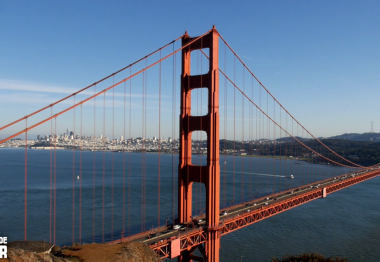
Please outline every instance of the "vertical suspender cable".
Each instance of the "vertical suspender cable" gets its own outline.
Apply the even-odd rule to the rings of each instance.
[[[53,167],[52,148],[52,141],[50,138],[50,209],[50,213],[49,224],[50,228],[49,233],[49,240],[51,244],[52,242],[52,189],[53,183],[52,185],[53,177]],[[53,122],[52,120],[50,121],[51,125],[50,136],[52,136],[53,130]],[[53,107],[51,107],[51,117],[53,113]]]
[[[82,135],[82,120],[83,122],[82,113],[82,104],[80,107],[80,160],[79,171],[80,181],[79,179],[80,186],[79,184],[80,189],[79,210],[79,242],[81,245],[82,221],[82,148],[83,144]]]
[[[147,162],[146,157],[146,141],[147,135],[146,137],[147,123],[147,89],[148,75],[148,71],[147,69],[145,76],[145,97],[144,95],[145,102],[144,104],[145,108],[144,112],[145,114],[144,121],[145,119],[144,130],[144,149],[145,147],[144,154],[144,229],[145,231],[146,217],[146,174],[147,166],[146,168]],[[147,66],[147,57],[146,59],[146,68]]]
[[[73,111],[73,130],[74,136],[73,134],[72,149],[73,153],[72,168],[73,171],[72,178],[73,187],[72,192],[72,244],[76,243],[75,242],[75,118],[76,108],[74,108]],[[73,97],[73,103],[75,106],[75,94]]]
[[[308,170],[308,166],[306,165],[302,167],[301,168],[302,172],[304,175],[306,180],[306,184],[310,183],[309,178]],[[300,144],[301,155],[301,159],[305,159],[307,162],[307,155],[308,154],[304,153],[308,151]],[[302,137],[303,141],[306,141],[306,137],[304,137],[304,130],[305,129],[301,128]]]
[[[314,181],[317,181],[318,177],[318,175],[320,172],[320,167],[321,167],[318,162],[318,157],[319,159],[318,155],[315,155],[315,163],[316,165],[314,175]],[[317,149],[318,151],[318,146],[315,139],[313,139],[313,141],[315,145],[315,149],[318,153]],[[326,178],[325,176],[324,179]]]
[[[318,156],[316,153],[313,157],[314,166],[313,167],[314,171],[313,169],[313,181],[317,181],[317,177],[319,169],[318,160]],[[317,144],[314,142],[316,142],[314,138],[311,138],[311,143],[314,147],[314,150],[317,152],[319,152]]]
[[[321,154],[326,155],[326,149],[323,147],[321,147]],[[330,176],[334,176],[334,175],[329,172],[330,174]],[[322,161],[325,159],[321,158],[321,162]],[[328,164],[327,161],[326,164]]]
[[[115,144],[114,137],[114,117],[115,119],[114,112],[114,92],[115,88],[113,88],[112,91],[112,144],[111,142],[112,155],[111,180],[112,186],[111,184],[112,189],[111,194],[111,240],[113,240],[113,223],[114,213],[113,215],[114,210],[113,206],[114,196],[114,151],[115,147],[114,142]],[[113,77],[113,86],[114,84],[114,75]]]
[[[253,189],[252,178],[253,180],[252,172],[253,174],[252,163],[253,146],[252,143],[253,135],[252,137],[253,127],[253,107],[252,103],[249,103],[249,154],[251,155],[249,158],[250,164],[249,162],[250,168],[250,173],[251,175],[249,177],[249,200],[252,200]],[[253,77],[251,77],[251,98],[253,102]]]
[[[160,177],[161,153],[161,61],[159,64],[159,142],[158,153],[159,151],[158,160],[158,202],[158,222],[157,226],[159,229],[160,225]],[[160,61],[161,59],[161,49],[160,51]]]
[[[292,139],[292,151],[293,161],[297,158],[297,148],[296,143],[297,143],[295,139]],[[298,137],[298,132],[296,132],[294,125],[294,119],[291,119],[292,123],[292,134],[293,138],[294,136]],[[293,174],[296,173],[298,177],[302,175],[297,172],[297,165],[294,165],[294,162],[293,163],[292,168],[292,172]],[[303,183],[302,184],[303,186]]]
[[[145,104],[145,111],[144,109],[145,115],[145,119],[144,117],[145,122],[144,129],[144,139],[145,137],[144,144],[145,149],[144,152],[144,222],[146,221],[146,202],[147,204],[146,197],[146,186],[147,168],[147,157],[146,150],[147,126],[147,97],[148,75],[148,71],[147,69],[145,76],[146,80],[145,81],[145,101],[144,106]],[[146,59],[146,68],[147,66],[147,57]],[[145,230],[145,224],[147,223],[144,223],[144,228]]]
[[[303,175],[304,175],[306,180],[306,184],[310,183],[309,180],[307,170],[304,170],[308,168],[306,167],[301,166],[301,171]],[[300,145],[301,157],[302,157],[301,159],[305,157],[305,149],[300,143],[299,147]],[[304,141],[304,132],[303,128],[301,128],[302,138]]]
[[[318,155],[313,153],[312,154],[313,163],[312,170],[312,179],[313,181],[317,181],[317,177],[316,176],[319,168],[318,163]],[[311,136],[311,144],[314,145],[314,149],[317,153],[318,152],[318,148],[315,142],[315,138],[314,140]]]
[[[318,172],[316,173],[316,177],[318,178],[322,177],[322,173],[323,173],[321,164],[322,158],[319,158],[321,157],[317,155],[316,158],[316,162],[318,165]],[[319,148],[317,143],[316,139],[313,139],[315,144],[317,150]],[[318,151],[321,155],[323,152],[323,151],[321,148],[320,151]],[[327,173],[324,174],[324,179],[327,178]]]
[[[233,102],[234,108],[234,129],[233,140],[234,138],[233,147],[233,197],[232,201],[234,205],[235,199],[235,154],[236,156],[235,147],[235,142],[236,120],[236,99],[236,88],[234,88],[234,104]],[[236,83],[236,56],[234,56],[234,83]]]
[[[126,82],[124,82],[124,106],[123,129],[123,139],[125,140],[120,142],[123,143],[123,206],[122,211],[123,215],[122,226],[122,231],[124,234],[125,230],[125,184],[126,164],[126,158],[125,160],[126,154]]]
[[[95,156],[96,156],[95,152],[96,136],[96,98],[94,98],[94,122],[93,141],[93,215],[92,221],[93,225],[92,231],[93,235],[93,241],[95,244],[95,178],[96,173]],[[96,95],[96,85],[94,85],[94,92]]]
[[[302,148],[301,148],[299,143],[297,143],[297,158],[299,158],[300,154],[302,157]],[[302,166],[298,165],[299,166],[298,171],[301,169],[301,172],[299,172],[302,176],[302,183],[305,184],[305,176],[303,172],[302,173],[303,169]],[[297,123],[297,137],[298,135],[298,129],[299,125]],[[301,140],[303,137],[303,131],[302,129],[301,136]]]
[[[128,236],[130,236],[130,212],[131,194],[131,153],[129,152],[129,162],[128,181]],[[131,102],[131,93],[132,83],[132,79],[130,79],[129,98],[129,143],[131,143],[131,107],[132,109]],[[131,71],[132,69],[132,67],[130,67],[130,75],[132,75]]]
[[[144,134],[144,106],[145,98],[144,100],[145,90],[145,70],[142,75],[142,120],[142,124],[141,129],[142,127],[142,133],[141,135],[142,139],[141,162],[141,224],[141,232],[145,231],[144,230],[144,155],[143,157],[144,153],[143,150],[145,149],[143,148],[144,144],[143,140]]]
[[[266,140],[265,138],[267,137],[266,130],[265,130],[267,127],[265,123],[265,118],[266,120],[264,113],[261,114],[262,118],[261,125],[262,123],[262,137],[263,141],[262,146],[263,153],[262,166],[262,172],[265,174],[267,174],[267,165],[266,167],[267,159],[267,149]],[[262,178],[262,182],[263,188],[262,186],[263,192],[264,195],[266,192],[266,185],[268,177],[266,176]]]
[[[275,124],[273,121],[273,156],[272,160],[273,166],[273,174],[276,174],[276,166],[275,162],[276,148],[276,137],[275,128]],[[273,189],[272,193],[276,192],[276,176],[273,176],[274,179],[273,180],[274,182]],[[273,99],[273,119],[275,122],[275,104]]]
[[[285,170],[286,174],[288,171],[287,166],[288,158],[287,160],[288,154],[288,138],[290,138],[289,135],[285,134],[286,138],[285,143]],[[288,133],[288,127],[287,114],[285,111],[285,120],[286,130]],[[285,180],[285,189],[287,189],[287,180]]]
[[[264,136],[265,138],[264,129],[264,115],[260,110],[259,112],[259,138],[260,142],[259,146],[260,150],[260,159],[259,163],[260,169],[260,173],[265,173],[264,170],[265,169],[264,164],[265,153],[264,148]],[[263,194],[264,190],[265,181],[265,177],[261,176],[259,176],[259,186],[260,196]],[[260,86],[259,85],[260,99],[260,104],[261,104],[262,97],[261,90]],[[260,105],[260,109],[261,107],[262,109],[262,105]]]
[[[258,147],[260,158],[259,156],[259,160],[258,167],[259,165],[258,173],[260,174],[262,171],[262,147],[261,142],[260,140],[258,146]],[[258,133],[259,136],[258,137],[259,140],[261,139],[261,118],[262,114],[263,113],[259,112],[259,116],[258,123],[259,121],[258,128],[259,132]],[[261,194],[262,186],[261,184],[262,180],[260,175],[258,178],[258,195],[260,198]],[[261,108],[261,89],[259,85],[259,108]],[[256,108],[256,116],[257,114],[257,106]]]
[[[280,134],[279,139],[280,137],[279,142],[280,140],[279,147],[279,155],[280,159],[279,174],[281,176],[283,171],[282,170],[282,159],[283,161],[282,154],[282,149],[281,151],[282,147],[281,148],[282,140],[282,130],[280,127],[279,131],[279,133],[280,131],[279,136]],[[280,126],[282,126],[282,119],[281,112],[281,108],[279,109],[280,111]],[[283,189],[281,185],[281,177],[280,179],[279,192],[283,191]]]
[[[295,151],[295,159],[298,159],[299,155],[299,145],[297,141],[294,141]],[[299,171],[299,166],[301,165],[296,165],[295,170],[295,172],[301,176],[302,178],[302,185],[304,185],[304,177],[302,173],[300,172]],[[296,122],[296,135],[299,140],[299,138],[298,125]]]
[[[307,171],[309,179],[309,183],[311,183],[313,182],[312,177],[313,160],[312,155],[312,151],[310,151],[307,149],[305,149],[305,157],[308,164],[306,167],[307,168],[306,173]],[[312,145],[308,138],[308,134],[306,131],[306,145],[308,145],[311,149],[312,147]]]
[[[309,179],[310,182],[308,183],[312,183],[313,182],[312,175],[312,171],[313,161],[312,154],[311,150],[309,153],[307,149],[306,151],[305,149],[306,153],[307,151],[308,153],[304,156],[308,158],[308,163],[307,168],[308,174],[310,178]],[[307,143],[311,148],[312,146],[308,138],[308,133],[306,133],[306,139]]]
[[[296,156],[295,151],[295,146],[296,140],[294,139],[292,139],[293,143],[292,144],[292,155],[293,157]],[[294,138],[294,120],[292,117],[291,121],[292,119],[292,135]],[[293,175],[295,171],[294,162],[292,166],[291,164],[292,170]],[[297,175],[299,175],[298,172]],[[297,169],[296,170],[297,172]]]
[[[201,187],[200,183],[197,187],[196,185],[196,190],[197,190],[195,198],[196,200],[196,205],[198,206],[198,210],[196,210],[197,214],[200,214],[200,216],[202,211],[201,200],[201,195],[200,193]],[[202,90],[197,89],[197,115],[202,115]],[[202,142],[203,144],[202,137],[202,132],[200,132],[200,135],[197,131],[197,138],[196,136],[197,142],[197,147],[198,153],[202,153],[201,152],[202,148]],[[202,158],[201,154],[199,154],[197,157],[199,167],[200,166],[202,165]],[[200,61],[201,67],[201,73],[202,71],[202,56],[201,59],[201,63]],[[199,92],[200,94],[201,99],[199,99]],[[198,64],[197,66],[197,71],[198,69]],[[201,180],[201,177],[198,179]],[[200,105],[199,107],[199,103],[200,101]],[[199,112],[200,110],[200,114]]]
[[[24,203],[24,239],[26,242],[27,238],[27,146],[28,142],[27,133],[27,118],[25,118],[25,131],[26,129],[25,136],[25,167],[24,165],[25,170],[25,174],[24,178],[25,182]]]
[[[258,132],[259,132],[258,125],[258,115],[257,106],[256,108],[256,115],[255,119],[256,120],[255,137],[255,147],[254,145],[255,150],[255,154],[257,155],[259,154],[258,147],[259,149],[258,137],[259,139]],[[255,178],[255,192],[256,198],[259,194],[258,181],[260,178],[260,176],[256,177]],[[255,171],[256,173],[260,173],[259,169],[258,168],[260,161],[259,161],[256,160],[261,158],[260,157],[255,159],[256,164],[255,165]],[[258,162],[258,165],[257,163]]]
[[[57,127],[56,129],[57,123],[57,118],[55,118],[55,123],[54,140],[54,234],[53,243],[55,246],[56,240],[56,174],[57,160],[56,153],[57,133]]]
[[[200,206],[200,199],[199,192],[201,187],[197,185],[195,185],[196,192],[195,197],[195,205],[196,203],[195,210],[196,214],[200,214],[201,210],[201,206],[198,207],[198,203]],[[196,134],[197,145],[196,143],[198,153],[202,152],[201,151],[201,144],[200,139],[201,133],[200,135],[198,131]],[[200,110],[199,105],[199,89],[197,89],[197,105],[196,103],[197,111],[197,115],[201,115],[199,113]],[[202,165],[201,162],[202,158],[200,154],[198,154],[197,159],[198,164],[199,166]]]
[[[202,157],[200,153],[201,153],[202,145],[201,136],[202,138],[202,133],[197,132],[196,135],[197,145],[196,143],[198,153],[197,160],[199,166],[203,165],[202,164]],[[201,199],[199,191],[201,190],[201,186],[200,185],[196,185],[195,188],[196,188],[195,201],[196,207],[195,205],[195,210],[196,214],[200,214],[201,210]],[[199,105],[199,102],[201,102],[199,98],[199,92],[202,92],[202,90],[197,89],[197,105],[196,103],[197,111],[197,115],[201,115],[202,114],[198,112],[201,111],[203,111],[202,110]]]
[[[203,184],[199,183],[199,208],[202,213],[202,197],[201,199],[202,193],[202,185]],[[200,129],[202,130],[202,126],[203,120],[202,122],[203,114],[203,94],[202,90],[200,91],[201,95],[201,114]],[[200,59],[201,66],[201,70],[200,68],[201,73],[200,82],[201,86],[203,86],[203,80],[202,76],[203,68],[203,57],[201,54],[201,61]],[[203,132],[201,132],[201,136],[200,134],[201,140],[201,146],[203,143]],[[202,181],[202,170],[200,167],[200,181]],[[201,38],[201,49],[199,50],[202,50],[203,46],[203,38]],[[200,161],[202,161],[202,157],[200,155]],[[206,144],[207,142],[207,136],[206,138]],[[199,164],[202,165],[202,163]],[[208,149],[208,144],[207,147]],[[203,156],[203,151],[202,154]],[[209,89],[207,90],[209,91]],[[209,96],[209,92],[208,93]]]
[[[311,151],[309,151],[309,153],[311,160],[309,160],[310,162],[309,169],[311,180],[311,182],[314,182],[313,171],[315,165],[314,162],[313,152]],[[314,141],[310,140],[309,139],[309,135],[310,134],[306,133],[307,137],[307,140],[310,148],[313,148],[313,144],[312,142]]]
[[[269,169],[270,169],[270,164],[269,160],[271,147],[270,141],[271,135],[271,123],[268,117],[266,117],[267,123],[267,137],[268,141],[267,148],[267,155],[266,160],[267,174],[270,173],[271,173]],[[267,115],[269,116],[270,113],[269,108],[269,97],[267,92]],[[268,185],[270,185],[270,188],[268,189],[272,189],[272,194],[273,192],[273,185],[271,182],[271,177],[268,177]]]
[[[227,128],[227,79],[228,78],[224,77],[224,124],[224,168],[223,187],[223,207],[226,207],[226,197],[227,191],[226,187],[227,173],[226,156],[226,152]],[[226,68],[227,63],[226,50],[226,45],[224,45],[224,70],[227,75],[227,66]]]
[[[242,118],[241,122],[242,124],[242,128],[241,133],[242,131],[242,136],[240,150],[241,168],[241,202],[244,202],[244,157],[241,156],[242,152],[246,152],[245,151],[241,151],[245,149],[244,144],[244,103],[244,97],[245,96],[241,95],[242,99]],[[245,71],[243,67],[243,93],[245,93]]]
[[[105,97],[106,93],[104,93],[103,100],[103,134],[102,138],[103,146],[103,167],[102,186],[102,243],[104,243],[104,236],[105,218],[105,212],[104,208],[105,200],[105,155],[106,145],[105,140],[106,142],[105,135],[105,121],[106,117],[105,102]]]

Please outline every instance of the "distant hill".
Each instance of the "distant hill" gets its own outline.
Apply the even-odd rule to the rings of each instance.
[[[295,139],[291,137],[282,137],[284,138],[280,138],[276,139],[276,141],[281,142],[295,142]],[[307,139],[304,139],[304,138],[297,136],[294,137],[300,141],[303,141]]]
[[[363,134],[355,133],[348,133],[346,134],[339,135],[337,136],[329,137],[329,139],[342,139],[356,141],[367,141],[380,142],[380,133],[361,133]]]

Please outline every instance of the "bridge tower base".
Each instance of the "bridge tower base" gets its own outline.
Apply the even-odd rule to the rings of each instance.
[[[192,185],[194,182],[203,183],[206,188],[206,220],[207,240],[204,246],[197,246],[205,261],[214,262],[219,261],[220,236],[218,229],[219,224],[220,194],[220,176],[219,153],[219,85],[218,48],[219,34],[214,27],[210,32],[192,43],[182,50],[181,98],[180,133],[179,165],[178,198],[178,215],[179,223],[187,223],[192,221]],[[207,135],[207,162],[206,166],[198,166],[192,164],[192,147],[191,134],[195,131],[204,131]],[[206,88],[208,91],[208,111],[206,116],[191,116],[191,91],[197,88]],[[204,49],[209,48],[209,69],[208,73],[200,75],[191,75],[191,51]],[[191,261],[200,259],[193,255],[194,250],[183,251],[178,261]],[[182,39],[182,47],[196,38],[189,37],[186,33]]]

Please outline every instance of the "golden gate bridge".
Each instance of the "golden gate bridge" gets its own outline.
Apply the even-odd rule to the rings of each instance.
[[[45,173],[49,183],[49,200],[42,203],[49,205],[49,230],[48,239],[55,244],[61,236],[57,232],[57,217],[64,215],[57,207],[61,200],[57,193],[58,146],[57,127],[70,125],[79,138],[72,141],[71,148],[73,152],[72,169],[69,173],[72,178],[72,242],[80,242],[92,235],[94,243],[100,234],[102,243],[114,244],[127,241],[141,241],[147,243],[161,258],[176,258],[180,261],[219,261],[220,238],[229,233],[318,198],[325,198],[328,194],[371,178],[380,175],[380,165],[367,167],[361,166],[337,154],[305,128],[269,91],[258,79],[214,27],[201,36],[191,37],[186,33],[132,64],[66,97],[1,127],[0,131],[19,129],[15,133],[0,141],[1,145],[17,137],[25,136],[24,183],[24,207],[24,240],[29,239],[28,228],[44,225],[30,225],[27,218],[33,210],[28,210],[28,167],[28,133],[39,128],[50,130],[48,168]],[[93,194],[82,196],[83,159],[82,154],[86,142],[83,138],[84,129],[91,130],[94,139],[101,132],[100,144],[102,156],[100,165],[94,151],[92,177]],[[139,177],[141,184],[139,201],[132,200],[131,167],[138,164],[132,162],[130,156],[133,133],[141,136],[137,151],[141,154]],[[174,161],[171,170],[171,201],[162,201],[162,194],[169,189],[161,187],[163,172],[161,168],[162,155],[169,152],[178,159],[178,167]],[[154,130],[159,134],[156,143],[157,163],[154,178],[147,174],[147,153],[151,151],[147,137]],[[114,208],[115,194],[114,189],[116,169],[122,170],[122,208]],[[131,231],[131,213],[136,213],[131,204],[137,205],[141,212],[141,229],[139,233]],[[173,140],[179,139],[179,147],[177,152],[173,142],[163,146],[163,134],[170,132]],[[156,212],[157,225],[147,229],[147,215]],[[157,212],[147,208],[147,196],[154,194]],[[116,166],[115,157],[118,150],[123,154],[122,166]],[[153,178],[157,189],[147,191],[147,182]],[[96,190],[97,173],[101,174],[101,191]],[[115,130],[124,134],[116,147]],[[111,192],[106,192],[105,179],[111,179]],[[232,170],[227,169],[227,158],[232,161]],[[106,139],[107,131],[112,133],[111,142]],[[121,221],[114,221],[114,214],[122,217]],[[107,212],[112,213],[109,221],[104,217]],[[82,225],[92,223],[90,231]],[[112,210],[105,208],[109,199]],[[106,150],[111,152],[111,157],[105,155]],[[101,201],[101,208],[96,205],[96,201]],[[197,154],[207,155],[203,160]],[[93,218],[84,222],[84,216]],[[335,167],[327,171],[324,166]],[[298,184],[290,182],[297,178]],[[80,178],[78,186],[76,177]]]

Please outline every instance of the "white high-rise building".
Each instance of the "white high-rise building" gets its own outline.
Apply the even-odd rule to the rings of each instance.
[[[123,141],[124,137],[122,136],[120,136],[120,140]]]

